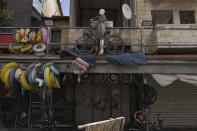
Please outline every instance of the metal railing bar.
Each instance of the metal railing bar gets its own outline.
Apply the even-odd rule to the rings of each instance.
[[[163,30],[161,29],[166,30],[197,30],[197,28],[189,27],[188,28],[184,27],[176,28],[178,27],[143,27],[143,29],[156,29]],[[63,26],[61,27],[49,27],[53,30],[54,29],[89,29],[92,27],[71,27]],[[48,27],[0,27],[0,29],[17,29],[26,28],[33,29],[46,28],[50,28]],[[142,28],[136,27],[107,27],[107,29],[139,29],[139,30]]]
[[[0,33],[0,35],[13,35],[13,33]]]
[[[185,44],[175,43],[171,44],[163,43],[147,43],[143,46],[170,46],[168,47],[173,46],[196,46],[197,48],[197,43],[195,44]],[[141,44],[139,43],[122,43],[120,44],[115,44],[117,45],[132,46],[141,46]],[[48,45],[75,45],[75,43],[48,43]],[[16,44],[14,43],[0,43],[0,45],[4,46],[8,46],[10,44]],[[82,42],[81,44],[83,44]]]
[[[34,29],[45,28],[49,28],[47,27],[0,27],[0,29],[21,29],[25,28]]]
[[[197,28],[193,28],[193,27],[188,28],[180,27],[181,28],[173,27],[143,27],[143,29],[151,29],[164,30],[197,30]]]

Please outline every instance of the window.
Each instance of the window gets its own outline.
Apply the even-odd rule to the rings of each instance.
[[[155,10],[150,13],[152,13],[152,17],[153,25],[162,24],[173,24],[173,11],[167,10]]]
[[[99,15],[99,9],[83,9],[79,10],[81,11],[81,21],[80,25],[83,26],[88,27],[86,26],[90,26],[90,19],[95,17]],[[118,27],[122,25],[121,20],[121,13],[120,13],[121,11],[117,9],[105,9],[105,13],[107,20],[112,21],[113,21],[113,25],[116,27]]]
[[[52,42],[55,43],[61,43],[61,30],[53,30],[52,33]],[[51,49],[54,50],[60,50],[61,46],[62,45],[51,45]]]
[[[194,11],[181,11],[179,12],[180,18],[180,23],[183,24],[195,24],[196,22],[195,23],[195,18],[194,13],[195,15]]]

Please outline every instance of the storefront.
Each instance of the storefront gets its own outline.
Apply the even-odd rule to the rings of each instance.
[[[197,122],[197,89],[196,85],[191,84],[183,82],[179,80],[174,81],[173,83],[165,87],[162,87],[150,74],[148,78],[148,83],[153,87],[157,89],[157,100],[151,107],[152,116],[153,116],[155,121],[157,121],[157,114],[160,114],[160,119],[163,120],[163,126],[164,128],[173,129],[185,129],[190,130],[188,129],[196,128]]]

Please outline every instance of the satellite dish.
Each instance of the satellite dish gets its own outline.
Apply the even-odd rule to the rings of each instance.
[[[125,18],[129,20],[130,18],[131,20],[132,14],[131,8],[127,5],[127,4],[123,4],[122,7],[122,11]]]

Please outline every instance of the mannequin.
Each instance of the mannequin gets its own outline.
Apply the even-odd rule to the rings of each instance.
[[[106,21],[105,10],[104,9],[100,9],[99,11],[99,15],[101,15],[96,17],[92,20],[98,20],[98,35],[100,42],[100,48],[99,55],[102,55],[104,52],[104,38],[105,28],[104,21]]]

